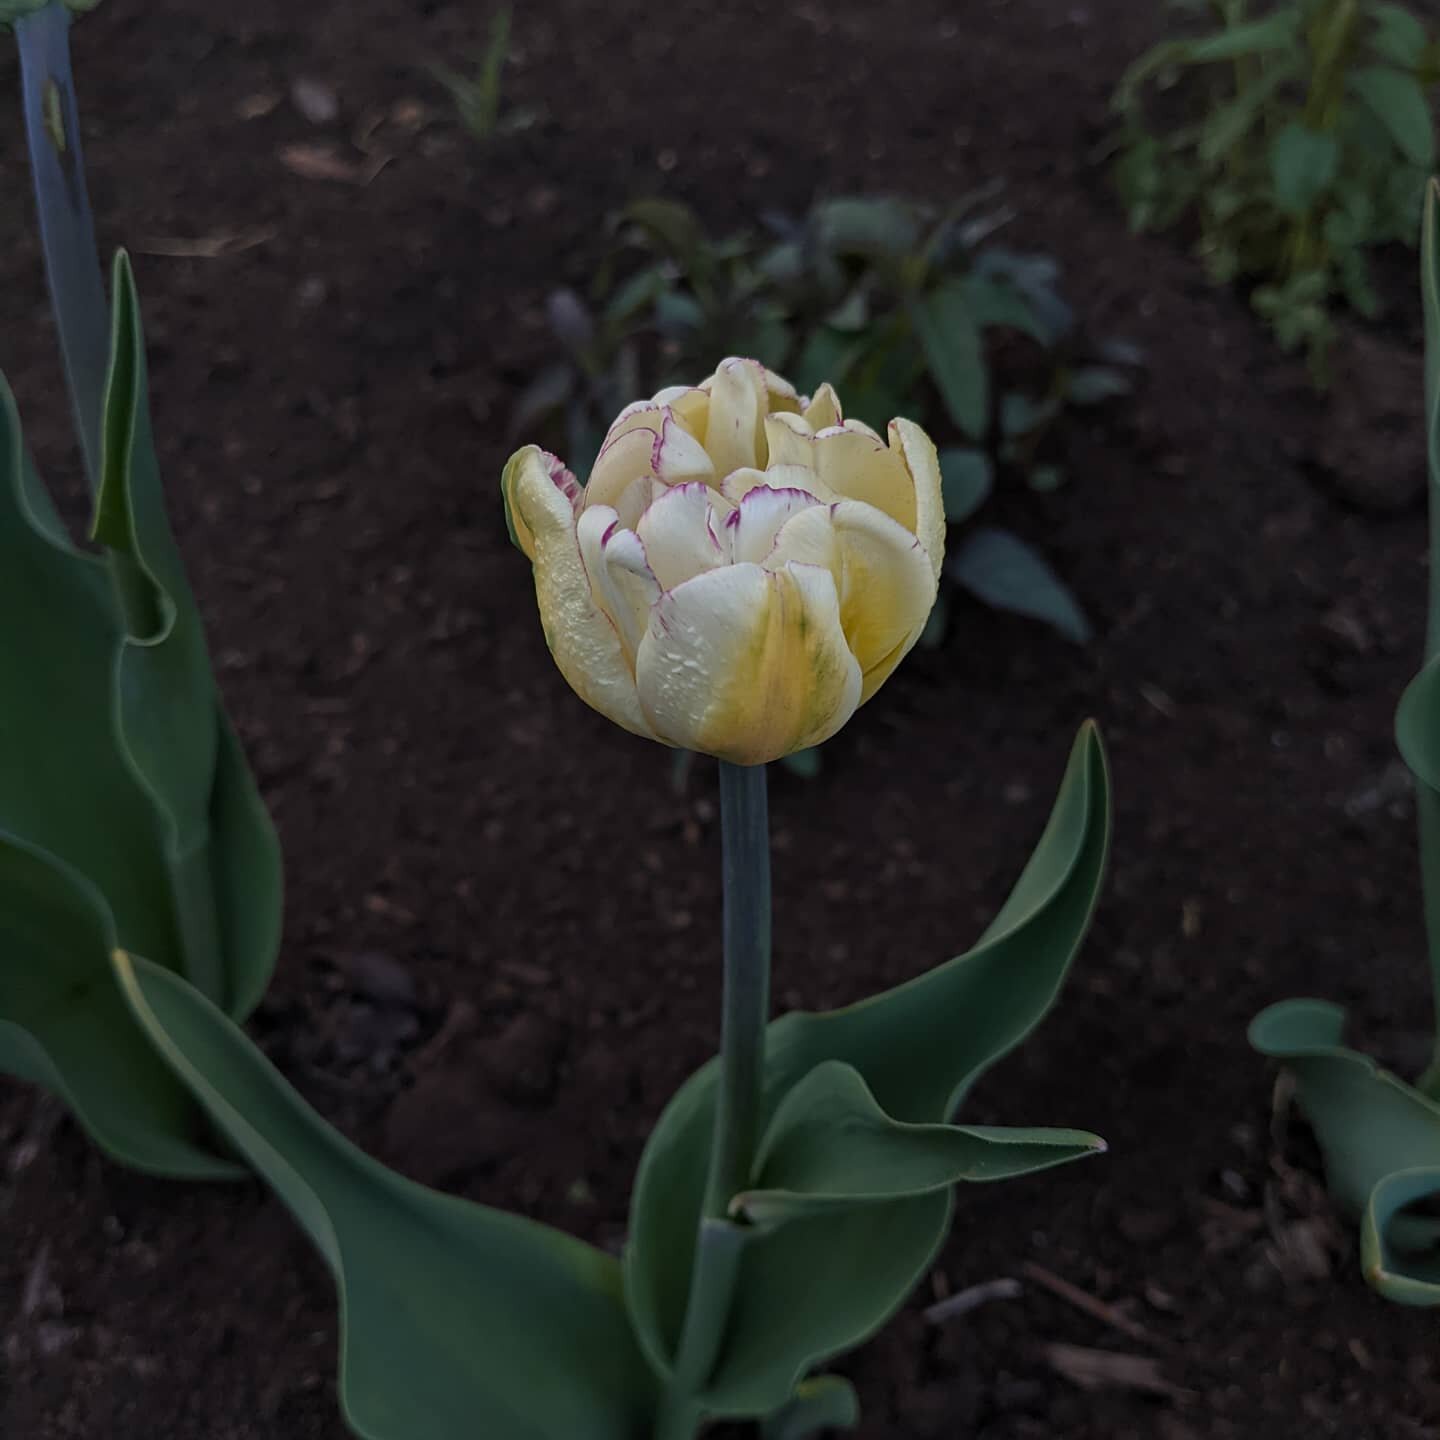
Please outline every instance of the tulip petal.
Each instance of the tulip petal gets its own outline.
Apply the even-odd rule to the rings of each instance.
[[[785,413],[766,417],[765,428],[769,465],[802,466],[812,470],[816,468],[815,432],[803,416]]]
[[[940,472],[936,447],[922,428],[909,420],[896,419],[891,421],[889,428],[892,450],[898,447],[904,464],[912,480],[915,497],[916,517],[913,529],[930,560],[937,583],[943,563],[946,531]]]
[[[777,489],[802,489],[828,504],[838,498],[820,486],[819,479],[814,470],[805,465],[773,464],[767,469],[745,467],[732,471],[722,479],[719,489],[722,496],[733,504],[738,505],[749,491],[761,486]]]
[[[765,372],[756,362],[733,358],[724,360],[707,383],[710,399],[704,445],[714,464],[716,474],[722,478],[738,467],[765,466],[765,450],[763,424],[767,406]]]
[[[916,533],[916,485],[899,451],[890,449],[874,432],[854,421],[847,421],[843,425],[818,432],[813,443],[815,467],[822,483],[841,498],[864,502],[884,512],[912,533]]]
[[[618,509],[620,498],[636,480],[655,476],[654,459],[659,440],[658,432],[649,428],[627,430],[606,440],[598,455],[585,488],[585,506],[603,505]]]
[[[563,483],[552,475],[545,453],[532,446],[516,454],[506,472],[506,490],[517,534],[528,537],[540,615],[547,643],[565,679],[585,702],[634,734],[656,738],[639,705],[635,682],[616,627],[596,603],[578,543],[575,509]]]
[[[725,553],[718,536],[709,489],[702,481],[673,487],[658,497],[640,518],[637,530],[651,568],[663,589],[670,590],[699,574],[725,562]]]
[[[660,596],[660,587],[647,562],[644,546],[633,530],[622,528],[615,510],[604,506],[591,506],[582,511],[576,527],[577,540],[593,594],[621,637],[632,674],[637,648],[646,628],[651,608]]]
[[[826,381],[818,387],[808,404],[802,409],[801,414],[813,432],[840,425],[844,419],[839,398],[835,389]]]
[[[637,657],[637,681],[644,713],[655,731],[669,742],[741,764],[760,764],[825,740],[843,725],[860,701],[861,671],[844,638],[835,581],[827,569],[796,564],[774,572],[749,563],[710,570],[660,597]]]
[[[730,554],[734,563],[761,563],[770,554],[781,527],[800,511],[818,506],[819,502],[813,494],[801,488],[774,488],[767,484],[750,489],[727,520],[727,531],[730,541]]]
[[[937,583],[928,555],[916,536],[888,516],[864,502],[843,501],[830,509],[839,566],[836,575],[840,599],[841,624],[848,644],[863,672],[862,703],[870,698],[918,640],[937,596]]]
[[[677,421],[697,440],[703,441],[708,421],[710,398],[708,391],[699,387],[673,386],[662,390],[655,395],[654,402],[668,406]]]
[[[522,468],[538,464],[547,472],[553,485],[565,496],[573,512],[578,509],[582,493],[575,476],[553,455],[532,445],[515,452],[507,463],[502,475],[501,485],[507,524],[512,541],[533,562],[535,551],[533,533],[520,514],[514,495],[515,485]]]

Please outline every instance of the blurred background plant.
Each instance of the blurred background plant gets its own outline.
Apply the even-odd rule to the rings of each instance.
[[[1252,303],[1286,350],[1305,348],[1317,383],[1324,383],[1336,297],[1368,318],[1381,310],[1367,265],[1367,250],[1393,241],[1414,245],[1424,185],[1437,157],[1430,99],[1440,73],[1440,44],[1405,6],[1385,0],[1285,0],[1262,9],[1245,0],[1169,0],[1178,15],[1205,17],[1213,28],[1156,45],[1128,69],[1111,102],[1121,121],[1114,175],[1134,229],[1155,231],[1188,222],[1198,230],[1198,250],[1215,281],[1253,280]]]
[[[939,444],[947,518],[965,531],[949,538],[945,577],[991,606],[1043,620],[1077,644],[1088,640],[1091,629],[1080,604],[1037,547],[997,524],[976,524],[1001,475],[1044,494],[1065,483],[1057,428],[1067,409],[1098,405],[1132,390],[1140,353],[1119,341],[1097,342],[1085,333],[1059,289],[1059,267],[1049,256],[1018,253],[991,239],[1012,218],[990,186],[943,211],[904,199],[867,195],[820,200],[801,216],[766,212],[757,228],[714,239],[691,209],[671,200],[636,201],[612,221],[612,243],[586,295],[564,288],[549,295],[546,314],[558,353],[519,397],[511,418],[512,433],[560,452],[583,481],[611,418],[631,399],[711,371],[718,356],[753,356],[809,393],[825,379],[837,386],[847,413],[882,432],[891,417],[902,414],[923,424]],[[949,588],[944,585],[925,639],[933,645],[943,638],[950,610]]]
[[[474,140],[484,143],[494,136],[526,129],[539,118],[537,110],[518,106],[501,114],[503,73],[511,51],[511,8],[505,5],[493,16],[485,48],[474,58],[469,72],[438,63],[430,65],[430,73],[449,93],[461,125]]]

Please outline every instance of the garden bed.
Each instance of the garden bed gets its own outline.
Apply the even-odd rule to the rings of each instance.
[[[911,1307],[844,1368],[862,1393],[862,1440],[1424,1436],[1440,1421],[1433,1325],[1364,1288],[1348,1224],[1331,1216],[1303,1130],[1272,1115],[1273,1075],[1245,1043],[1245,1024],[1270,999],[1309,992],[1351,1004],[1372,1048],[1408,1068],[1428,1026],[1410,795],[1389,736],[1394,701],[1419,660],[1425,573],[1418,305],[1407,254],[1381,265],[1392,320],[1345,334],[1330,398],[1171,240],[1130,236],[1096,159],[1109,86],[1157,27],[1150,4],[910,3],[902,21],[848,0],[780,7],[527,5],[518,16],[506,100],[542,112],[528,128],[478,147],[459,130],[424,62],[483,44],[487,16],[463,5],[257,1],[232,14],[194,0],[110,1],[75,29],[87,155],[103,242],[132,248],[146,305],[158,439],[176,525],[206,615],[219,678],[286,846],[288,927],[278,975],[252,1029],[305,1096],[352,1137],[406,1173],[619,1247],[639,1147],[669,1093],[715,1046],[720,871],[713,767],[700,762],[677,795],[668,758],[583,709],[552,667],[498,500],[508,406],[546,350],[542,297],[560,279],[583,284],[604,213],[637,194],[674,193],[722,228],[814,193],[893,190],[943,202],[1003,176],[1012,244],[1054,252],[1085,321],[1143,346],[1148,368],[1137,397],[1068,422],[1066,490],[1013,503],[1096,621],[1090,649],[965,603],[942,650],[919,653],[825,752],[818,780],[775,774],[776,985],[781,1005],[830,1006],[894,983],[971,942],[1030,852],[1079,721],[1096,715],[1112,752],[1117,805],[1114,862],[1099,918],[1056,1014],[976,1094],[967,1119],[1086,1126],[1108,1137],[1109,1155],[1042,1178],[963,1193],[952,1240]],[[0,1095],[0,1433],[21,1440],[339,1440],[332,1284],[289,1218],[258,1184],[188,1188],[138,1179],[102,1161],[55,1104],[9,1083]],[[60,479],[69,427],[27,207],[18,105],[0,137],[0,183],[13,201],[0,270],[0,348],[43,469]],[[1003,1276],[1024,1290],[938,1324],[922,1314],[937,1298]],[[334,91],[339,119],[317,125],[290,96],[302,78]],[[1132,1357],[1109,1366],[1060,1345]]]

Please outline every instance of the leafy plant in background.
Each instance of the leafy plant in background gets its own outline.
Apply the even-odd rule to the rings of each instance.
[[[133,1023],[109,968],[110,950],[134,947],[237,1018],[254,1008],[272,972],[280,933],[281,871],[279,846],[208,667],[201,619],[166,521],[149,421],[144,354],[134,282],[123,253],[115,263],[110,327],[86,198],[63,7],[11,14],[21,56],[25,116],[47,267],[84,465],[95,492],[91,537],[99,549],[83,550],[72,541],[26,453],[13,398],[0,378],[0,768],[0,1068],[56,1090],[106,1151],[138,1168],[172,1176],[235,1176],[244,1172],[208,1142],[199,1112]]]
[[[1191,219],[1199,231],[1198,250],[1216,281],[1256,281],[1251,300],[1286,349],[1305,347],[1317,379],[1324,379],[1326,352],[1333,338],[1332,301],[1337,295],[1367,318],[1376,315],[1380,304],[1369,278],[1367,251],[1386,242],[1413,243],[1425,180],[1437,157],[1430,97],[1440,73],[1440,43],[1404,5],[1378,0],[1286,0],[1262,10],[1245,0],[1175,4],[1174,9],[1208,14],[1218,28],[1158,45],[1130,67],[1112,101],[1121,121],[1115,177],[1135,229],[1160,229]]]
[[[1042,493],[1063,484],[1054,431],[1067,409],[1101,403],[1131,390],[1139,353],[1119,342],[1094,343],[1084,334],[1059,290],[1058,266],[1049,257],[1016,253],[989,239],[1010,217],[992,206],[993,187],[943,211],[885,196],[820,200],[801,218],[767,214],[762,232],[711,239],[692,210],[668,199],[637,202],[616,219],[616,242],[586,298],[566,289],[549,297],[549,320],[562,357],[541,370],[517,402],[511,430],[548,432],[584,479],[609,417],[628,396],[665,386],[722,354],[746,355],[793,375],[801,391],[829,379],[846,394],[849,413],[882,431],[891,416],[908,412],[953,441],[940,451],[947,518],[969,527],[951,548],[946,578],[991,605],[1041,619],[1079,643],[1089,638],[1090,626],[1073,594],[1035,547],[1001,526],[975,524],[1000,472],[1011,472]],[[928,639],[939,640],[949,606],[943,595]],[[1011,366],[996,364],[1003,352],[1013,352]],[[1001,385],[1012,368],[1025,378]]]
[[[502,114],[503,73],[511,53],[511,9],[503,5],[492,18],[487,43],[475,62],[471,74],[437,62],[430,67],[431,75],[448,92],[461,124],[472,139],[484,144],[494,136],[528,128],[539,118],[537,111],[527,107],[515,107]]]
[[[1430,476],[1430,596],[1424,666],[1401,698],[1395,727],[1400,750],[1415,776],[1425,920],[1437,1023],[1431,1065],[1413,1085],[1380,1068],[1369,1058],[1342,1045],[1346,1016],[1340,1007],[1318,999],[1287,1000],[1271,1006],[1254,1020],[1250,1033],[1253,1046],[1280,1061],[1294,1078],[1298,1100],[1320,1143],[1329,1185],[1338,1203],[1361,1219],[1362,1262],[1367,1280],[1388,1298],[1415,1305],[1440,1306],[1440,1089],[1440,213],[1440,186],[1432,182],[1427,196],[1421,245],[1426,344],[1425,406]]]

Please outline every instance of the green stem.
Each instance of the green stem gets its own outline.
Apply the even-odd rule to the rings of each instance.
[[[56,0],[50,6],[14,22],[21,69],[24,120],[48,285],[59,334],[72,410],[86,473],[93,493],[99,487],[103,396],[109,360],[109,316],[85,180],[78,113],[69,52],[70,13]]]
[[[725,1217],[731,1199],[749,1184],[758,1140],[762,1104],[765,1025],[769,1019],[771,946],[771,892],[766,775],[764,766],[745,767],[720,762],[722,838],[724,981],[719,1105],[703,1214],[709,1218]]]
[[[1417,806],[1423,907],[1434,1004],[1434,1033],[1431,1063],[1417,1083],[1419,1090],[1433,1098],[1440,1099],[1440,795],[1417,777]],[[1433,461],[1433,439],[1429,496],[1429,564],[1427,620],[1423,664],[1431,664],[1440,653],[1440,470]],[[1433,353],[1440,345],[1440,335],[1427,335],[1427,345]],[[1423,237],[1427,263],[1433,236]],[[1427,356],[1427,370],[1439,362],[1433,354]],[[1427,425],[1435,423],[1435,417],[1427,414]]]
[[[705,1418],[694,1398],[709,1379],[719,1355],[735,1287],[745,1228],[728,1218],[729,1202],[751,1183],[763,1116],[765,1031],[770,1005],[771,895],[766,774],[763,766],[746,767],[720,762],[722,845],[724,966],[719,1094],[704,1200],[674,1372],[655,1423],[655,1440],[693,1440]]]

